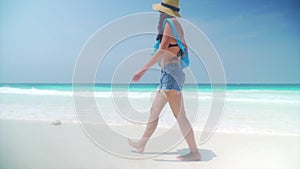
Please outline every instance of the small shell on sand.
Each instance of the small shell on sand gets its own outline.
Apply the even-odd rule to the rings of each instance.
[[[52,124],[53,125],[60,125],[61,123],[61,121],[59,120],[55,120],[57,121],[53,121]]]

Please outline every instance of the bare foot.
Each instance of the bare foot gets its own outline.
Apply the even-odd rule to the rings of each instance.
[[[177,157],[177,159],[181,160],[182,161],[200,161],[201,159],[200,153],[198,152],[190,152],[192,153],[188,153],[188,154]]]
[[[136,152],[143,153],[143,151],[144,153],[145,145],[139,142],[135,142],[130,139],[126,140],[129,142],[127,143],[138,151]]]

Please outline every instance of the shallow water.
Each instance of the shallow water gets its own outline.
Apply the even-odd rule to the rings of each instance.
[[[264,133],[300,134],[300,85],[257,85],[253,84],[235,85],[227,85],[226,90],[220,89],[214,90],[211,86],[207,85],[185,85],[184,90],[184,98],[186,111],[194,127],[200,130],[203,129],[208,117],[211,112],[211,108],[214,91],[219,92],[225,92],[224,105],[220,110],[224,110],[222,118],[218,130],[223,132]],[[74,122],[78,121],[74,102],[73,93],[71,84],[2,84],[0,87],[0,119],[7,119],[30,120],[44,120],[48,121],[59,120]],[[108,125],[121,125],[125,124],[140,125],[147,122],[150,107],[156,92],[157,84],[142,84],[120,85],[98,84],[94,86],[84,85],[79,85],[77,94],[82,97],[90,97],[91,92],[97,104],[97,111]],[[161,113],[159,126],[164,127],[170,127],[176,123],[168,104]],[[90,107],[86,105],[87,112]]]

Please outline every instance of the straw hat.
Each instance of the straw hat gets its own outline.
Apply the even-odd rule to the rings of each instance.
[[[181,15],[179,13],[179,0],[161,0],[163,1],[159,4],[153,4],[153,6],[152,6],[154,10],[158,10],[166,13],[172,16],[181,17]]]

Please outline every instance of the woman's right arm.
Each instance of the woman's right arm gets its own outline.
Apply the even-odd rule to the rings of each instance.
[[[162,40],[159,48],[147,63],[137,72],[135,74],[133,78],[133,81],[139,81],[142,76],[143,76],[145,72],[160,60],[161,58],[165,53],[165,52],[169,52],[166,49],[168,48],[168,44],[169,44],[172,37],[172,31],[169,24],[167,23],[166,23]]]
[[[150,68],[160,60],[162,55],[163,55],[164,51],[162,49],[158,49],[156,52],[151,58],[140,70],[136,72],[133,78],[134,79],[132,80],[136,82],[139,81],[141,77],[145,74],[148,69]]]

